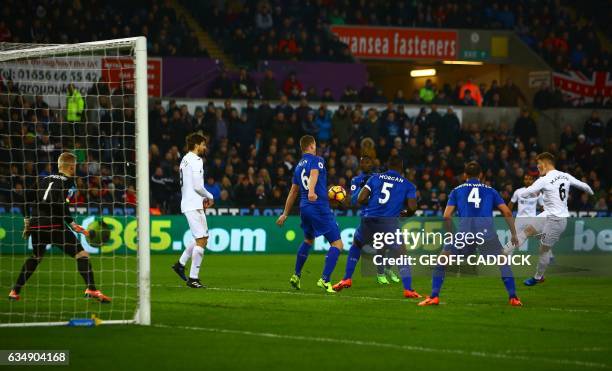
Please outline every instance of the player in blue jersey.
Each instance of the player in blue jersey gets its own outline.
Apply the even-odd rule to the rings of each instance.
[[[361,172],[351,179],[350,194],[350,198],[345,199],[350,201],[350,205],[359,207],[358,198],[359,193],[373,174],[373,168],[374,164],[372,159],[368,155],[360,157],[360,165]],[[392,269],[392,266],[378,265],[376,266],[377,272],[377,282],[384,285],[390,283],[387,277],[387,274],[392,282],[400,282],[399,278]],[[359,212],[362,217],[366,205],[361,205]]]
[[[278,226],[283,226],[295,201],[299,196],[300,204],[301,227],[304,233],[304,240],[298,250],[295,267],[295,272],[290,279],[290,284],[296,289],[301,289],[301,272],[316,237],[323,235],[331,245],[326,257],[323,273],[316,285],[330,293],[334,293],[330,278],[343,247],[338,226],[330,207],[327,189],[327,173],[325,168],[324,161],[321,157],[316,156],[316,143],[314,137],[305,134],[300,140],[300,145],[303,155],[294,170],[293,183],[286,201],[284,210],[276,222]]]
[[[444,215],[448,230],[451,230],[453,212],[459,217],[458,224],[459,232],[482,233],[482,243],[478,247],[482,255],[503,255],[503,249],[495,230],[493,220],[493,212],[495,208],[499,209],[506,220],[512,235],[511,239],[513,244],[517,245],[518,241],[512,213],[496,190],[481,182],[482,173],[480,165],[474,161],[466,164],[464,172],[466,182],[454,188],[450,194]],[[445,266],[439,264],[434,269],[432,281],[432,294],[418,305],[420,306],[439,305],[439,294],[444,280]],[[515,283],[512,271],[509,265],[500,265],[502,280],[509,296],[509,303],[513,306],[523,306],[516,294]],[[461,253],[456,246],[446,245],[441,253],[447,255]]]
[[[398,156],[391,156],[388,161],[388,170],[382,173],[373,174],[361,190],[358,197],[358,203],[365,205],[360,225],[355,234],[353,243],[349,251],[344,279],[334,285],[334,289],[338,291],[352,286],[352,275],[359,260],[362,247],[366,244],[371,243],[374,233],[394,233],[400,228],[398,218],[403,211],[408,215],[412,215],[416,209],[416,187],[401,175],[403,168],[403,162]],[[399,266],[399,271],[404,288],[404,296],[408,298],[417,298],[421,296],[412,289],[411,276],[409,266]],[[389,247],[391,252],[397,256],[405,252],[402,246],[394,245]],[[404,206],[408,211],[404,211]]]

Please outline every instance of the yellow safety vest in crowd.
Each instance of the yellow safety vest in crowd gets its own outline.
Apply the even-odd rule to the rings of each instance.
[[[84,100],[78,90],[74,88],[72,95],[67,95],[67,104],[66,106],[67,110],[67,114],[66,119],[70,122],[76,122],[81,121],[81,115],[84,109]]]

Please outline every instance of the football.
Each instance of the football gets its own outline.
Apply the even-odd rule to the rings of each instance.
[[[347,194],[345,190],[342,186],[337,185],[329,188],[328,192],[328,196],[331,201],[343,202],[347,195]]]

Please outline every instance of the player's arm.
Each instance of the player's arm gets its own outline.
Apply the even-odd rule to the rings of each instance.
[[[282,226],[287,218],[289,213],[292,208],[295,201],[296,200],[299,193],[299,186],[296,184],[292,184],[288,195],[286,200],[285,205],[283,212],[279,217],[276,222],[277,225]]]
[[[57,191],[62,198],[61,200],[58,200],[58,202],[63,202],[63,209],[64,223],[70,226],[73,231],[77,233],[83,234],[86,236],[90,235],[88,231],[80,225],[75,222],[71,214],[70,207],[70,201],[68,191],[65,190],[69,188],[70,190],[71,186],[65,184],[61,184],[62,189]],[[51,202],[56,202],[53,198]]]
[[[365,205],[368,203],[371,192],[370,187],[366,184],[359,192],[357,200],[360,205]]]
[[[352,179],[350,189],[351,193],[350,194],[350,204],[354,206],[358,206],[358,198],[359,192],[361,188],[358,187],[357,183],[354,178]]]
[[[319,171],[318,169],[311,169],[310,172],[308,182],[308,200],[312,202],[316,201],[318,197],[317,196],[315,192],[315,188],[317,184],[318,181]]]
[[[518,200],[518,190],[513,193],[513,194],[510,201],[509,201],[507,205],[508,209],[512,212],[514,206]]]
[[[505,219],[510,229],[512,235],[511,240],[514,246],[518,246],[518,241],[516,232],[515,223],[512,213],[511,209],[507,206],[502,198],[498,192],[494,190],[494,199],[495,203]],[[518,201],[518,195],[517,198]]]
[[[448,232],[452,232],[452,218],[455,211],[456,206],[455,205],[451,205],[449,201],[449,203],[445,208],[443,215],[445,228]]]
[[[570,185],[583,191],[588,193],[589,195],[593,195],[594,193],[590,186],[586,183],[581,181],[570,175]]]
[[[416,189],[414,186],[410,186],[406,194],[405,203],[406,208],[400,215],[403,217],[407,217],[411,216],[415,213],[417,208],[416,195]]]
[[[531,186],[522,190],[518,190],[514,193],[517,193],[517,197],[531,198],[536,196],[539,195],[544,186],[545,182],[546,181],[542,178],[538,178]]]
[[[192,182],[194,191],[199,195],[205,199],[204,207],[211,207],[214,203],[214,196],[205,188],[204,183],[203,176],[202,167],[200,167],[195,169],[191,172],[192,176]],[[201,161],[200,164],[201,166]]]

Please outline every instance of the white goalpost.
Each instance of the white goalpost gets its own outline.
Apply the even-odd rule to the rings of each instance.
[[[15,286],[25,261],[33,254],[32,237],[25,241],[22,236],[25,214],[39,205],[31,201],[40,181],[50,174],[57,174],[57,158],[61,152],[72,152],[78,161],[74,184],[66,201],[76,222],[91,232],[89,237],[75,235],[88,254],[94,275],[96,288],[112,299],[111,303],[102,303],[83,295],[86,286],[73,258],[63,253],[60,246],[47,246],[37,267],[23,286],[18,285],[19,300],[0,299],[0,327],[67,325],[72,319],[94,318],[101,324],[132,324],[149,325],[151,321],[150,292],[150,254],[148,124],[147,44],[145,36],[113,40],[56,45],[0,43],[0,295],[8,294]]]

